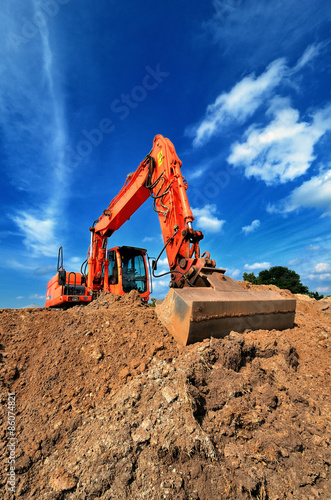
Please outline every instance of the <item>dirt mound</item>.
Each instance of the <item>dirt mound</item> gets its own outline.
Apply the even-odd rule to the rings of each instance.
[[[318,301],[318,305],[317,303],[318,308],[324,311],[330,311],[331,309],[331,296],[328,296]]]
[[[225,339],[211,339],[186,347],[178,346],[157,319],[154,309],[142,304],[136,292],[122,297],[106,294],[87,306],[79,306],[67,311],[38,309],[0,310],[1,352],[0,382],[2,391],[1,459],[3,463],[1,485],[6,500],[13,497],[6,484],[8,468],[8,446],[7,393],[15,394],[16,442],[15,473],[15,498],[64,499],[100,498],[105,499],[239,499],[331,498],[330,468],[330,352],[331,318],[329,309],[321,310],[317,302],[298,299],[295,329],[282,331],[246,331],[243,335],[233,332]]]
[[[290,290],[284,289],[279,289],[277,286],[273,285],[254,285],[247,281],[238,281],[238,283],[242,288],[246,289],[250,289],[264,291],[273,291],[278,293],[282,296],[287,297],[296,297]],[[309,296],[305,296],[303,297],[307,297]]]

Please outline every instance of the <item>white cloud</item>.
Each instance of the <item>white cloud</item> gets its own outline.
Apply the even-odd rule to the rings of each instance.
[[[232,269],[230,268],[226,270],[226,275],[227,275],[233,278],[234,279],[238,278],[239,277],[241,273],[239,269]]]
[[[170,276],[169,274],[169,280],[163,279],[153,279],[153,290],[151,296],[155,298],[164,298],[167,294],[169,292],[169,288]]]
[[[155,272],[156,275],[159,275],[164,273],[169,272],[169,265],[167,257],[162,258],[164,259],[159,259],[159,261],[157,263],[157,269]],[[157,281],[161,281],[162,283],[162,279]],[[170,279],[170,274],[169,276],[169,281]]]
[[[64,105],[65,101],[60,82],[61,71],[57,65],[57,59],[51,46],[47,23],[38,28],[36,35],[27,40],[18,47],[13,47],[12,43],[3,44],[0,65],[0,73],[7,76],[0,80],[0,130],[4,138],[4,145],[7,158],[7,174],[15,188],[23,193],[21,199],[29,203],[33,200],[34,210],[26,209],[18,205],[18,211],[10,218],[16,223],[24,237],[23,241],[34,257],[35,250],[37,254],[49,255],[53,248],[54,235],[58,232],[57,222],[62,213],[64,202],[70,192],[68,188],[70,181],[71,167],[66,164],[68,139]],[[25,19],[21,14],[26,14],[30,20],[38,11],[41,5],[36,1],[19,3],[20,16],[12,9],[4,7],[4,15],[5,23],[1,20],[1,30],[5,38],[10,42],[10,33],[20,33]],[[47,246],[46,235],[51,238]]]
[[[5,231],[0,231],[0,239],[2,239],[3,237],[3,239],[8,237],[9,236],[17,236],[20,234],[17,232],[9,231],[7,230],[3,230]]]
[[[207,166],[203,166],[205,167],[199,167],[195,169],[188,173],[187,178],[191,180],[194,180],[199,178],[203,175],[204,175],[207,168]]]
[[[303,67],[309,63],[320,54],[322,48],[323,48],[324,44],[320,43],[318,44],[312,44],[308,46],[302,55],[293,69],[293,72],[296,72],[303,68]]]
[[[259,262],[252,264],[245,264],[244,268],[250,271],[266,269],[270,268],[271,264],[268,262],[264,262],[258,263]]]
[[[317,111],[312,117],[311,122],[300,121],[299,112],[291,107],[288,101],[283,99],[274,99],[268,111],[274,118],[265,128],[258,128],[255,124],[249,127],[244,135],[245,139],[242,143],[237,142],[231,147],[231,152],[227,161],[235,167],[244,166],[246,177],[255,177],[264,181],[268,184],[283,183],[303,175],[308,169],[315,158],[313,153],[314,147],[323,135],[331,129],[331,104],[322,110]]]
[[[308,275],[308,278],[312,280],[329,281],[331,280],[331,273],[320,273],[322,274],[316,273],[312,273]]]
[[[288,263],[289,266],[298,266],[305,262],[305,261],[300,258],[297,258],[290,260]]]
[[[254,114],[254,113],[272,94],[278,86],[291,76],[299,71],[319,55],[323,44],[313,44],[308,46],[294,67],[290,68],[286,63],[285,58],[280,58],[273,61],[268,65],[263,73],[258,76],[252,74],[245,77],[234,85],[228,92],[221,92],[212,104],[208,105],[204,117],[199,124],[188,128],[186,133],[193,136],[193,146],[200,146],[209,141],[213,136],[217,134],[227,125],[232,122],[243,123]]]
[[[36,294],[32,294],[27,298],[32,299],[39,299],[37,300],[41,299],[39,300],[45,299],[45,296],[43,295]]]
[[[44,266],[36,268],[34,271],[34,275],[38,276],[42,276],[47,275],[52,273],[55,274],[56,272],[56,263],[55,263],[52,265]]]
[[[71,259],[73,263],[77,263],[81,262],[81,258],[77,256],[73,256]]]
[[[169,287],[170,277],[168,281],[163,279],[156,279],[153,281],[153,285],[156,288],[161,289],[159,288]]]
[[[297,0],[283,0],[276,3],[265,0],[260,0],[259,2],[238,0],[212,0],[215,11],[213,19],[203,22],[208,42],[210,38],[220,45],[218,50],[224,51],[229,58],[238,59],[238,54],[243,54],[243,40],[245,44],[245,61],[251,64],[260,62],[270,55],[279,52],[291,54],[294,47],[300,45],[303,39],[315,38],[320,26],[330,20],[331,14],[328,2],[324,0],[315,0],[312,4],[311,0],[301,0],[299,9]]]
[[[149,237],[148,236],[144,237],[142,241],[145,242],[149,242],[156,241],[158,238],[154,236],[153,237]]]
[[[306,250],[311,251],[316,251],[320,250],[321,247],[317,245],[309,245],[306,249]]]
[[[5,262],[5,267],[16,270],[20,271],[30,271],[34,270],[35,266],[31,265],[30,261],[29,261],[25,258],[21,258],[21,260],[19,260],[19,256],[18,258],[14,258],[6,259]]]
[[[220,231],[225,222],[225,220],[218,219],[216,215],[217,209],[216,205],[209,204],[201,208],[192,208],[192,212],[194,216],[197,220],[197,229],[202,229],[212,233],[216,233]]]
[[[86,255],[82,254],[84,255],[81,257],[75,256],[71,257],[67,260],[65,256],[64,257],[65,265],[64,267],[73,272],[80,272],[82,264],[85,260],[86,259]]]
[[[207,107],[206,113],[204,118],[199,125],[192,128],[191,131],[194,135],[193,145],[199,146],[205,143],[214,135],[219,132],[220,128],[230,121],[236,121],[243,123],[247,118],[251,116],[262,103],[265,98],[281,81],[287,68],[285,63],[285,59],[277,59],[271,63],[261,75],[257,77],[253,74],[244,78],[239,82],[228,92],[223,92],[216,98],[215,102]]]
[[[318,273],[326,273],[331,272],[331,265],[327,263],[318,263],[315,267],[315,272]]]
[[[22,270],[26,269],[26,267],[24,263],[20,262],[15,259],[8,259],[6,262],[6,266],[7,266],[12,269],[18,270]],[[28,269],[32,269],[30,268],[28,267]]]
[[[317,292],[322,294],[324,293],[328,293],[330,289],[330,287],[318,287],[316,290]]]
[[[11,217],[23,234],[23,241],[28,250],[32,251],[34,255],[54,256],[57,252],[58,246],[54,233],[55,225],[55,218],[51,216],[48,218],[46,214],[42,219],[40,216],[42,214],[35,214],[33,215],[26,212],[17,212],[17,214]]]
[[[311,178],[310,180],[306,181],[298,187],[294,189],[290,195],[277,203],[273,205],[269,204],[266,209],[270,213],[284,213],[284,214],[292,212],[301,208],[316,208],[323,211],[323,216],[331,216],[331,168],[327,171],[323,171],[318,175]]]
[[[247,236],[247,234],[252,232],[260,226],[260,221],[258,220],[253,220],[251,224],[246,226],[243,226],[242,228],[242,232],[244,232]]]
[[[168,266],[168,260],[166,256],[165,258],[161,259],[159,259],[158,264],[158,266]]]
[[[155,242],[158,243],[161,241],[163,244],[163,237],[161,232],[161,230],[157,236],[145,236],[142,240],[142,242],[147,243]]]
[[[312,273],[308,274],[308,278],[311,280],[326,282],[327,282],[331,281],[331,266],[329,263],[325,262],[320,262],[316,264],[314,269]]]

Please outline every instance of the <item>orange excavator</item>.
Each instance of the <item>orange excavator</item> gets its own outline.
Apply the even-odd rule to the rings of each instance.
[[[186,193],[188,186],[181,173],[181,162],[171,141],[158,134],[154,139],[152,150],[143,160],[135,172],[129,174],[122,189],[91,227],[91,243],[87,260],[83,265],[80,273],[66,272],[63,266],[63,251],[60,247],[57,273],[48,283],[45,306],[57,308],[90,302],[102,291],[123,295],[136,289],[144,302],[149,300],[149,268],[145,249],[125,246],[107,249],[108,238],[126,222],[131,216],[150,196],[153,200],[153,207],[158,215],[164,242],[164,248],[156,260],[152,261],[152,275],[156,272],[158,260],[165,249],[170,271],[170,290],[164,300],[156,302],[156,311],[159,318],[178,342],[184,345],[202,340],[208,337],[223,337],[233,330],[241,333],[246,329],[284,329],[293,327],[296,304],[294,299],[285,298],[273,291],[256,291],[244,289],[233,279],[225,275],[225,269],[218,268],[208,252],[200,253],[199,244],[203,237],[203,233],[192,228],[194,219]]]

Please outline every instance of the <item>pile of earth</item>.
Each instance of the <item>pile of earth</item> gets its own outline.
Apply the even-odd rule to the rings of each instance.
[[[142,304],[136,292],[122,297],[104,295],[89,305],[76,307],[67,311],[42,309],[0,310],[0,316],[1,452],[2,472],[0,483],[4,498],[41,499],[193,499],[197,500],[242,499],[331,499],[330,464],[330,383],[331,301],[298,296],[295,329],[280,331],[247,331],[242,334],[232,332],[224,339],[212,339],[186,347],[178,346],[156,317],[155,309]],[[15,497],[9,490],[7,482],[8,462],[8,393],[15,394],[15,428],[16,446],[15,469]],[[243,282],[241,286],[266,289]]]

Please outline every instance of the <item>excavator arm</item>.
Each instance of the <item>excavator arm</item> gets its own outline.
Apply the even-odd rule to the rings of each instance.
[[[89,259],[88,286],[91,288],[101,281],[102,273],[102,266],[107,266],[106,253],[106,238],[110,236],[124,224],[131,216],[149,197],[153,197],[153,207],[158,215],[171,275],[170,287],[179,288],[191,285],[197,270],[204,266],[215,267],[215,262],[207,258],[200,258],[199,242],[203,237],[202,232],[193,230],[192,223],[194,219],[186,194],[187,184],[181,173],[181,162],[172,143],[161,135],[157,135],[154,139],[152,150],[144,159],[134,173],[129,174],[123,187],[90,230],[92,234],[91,254]]]

